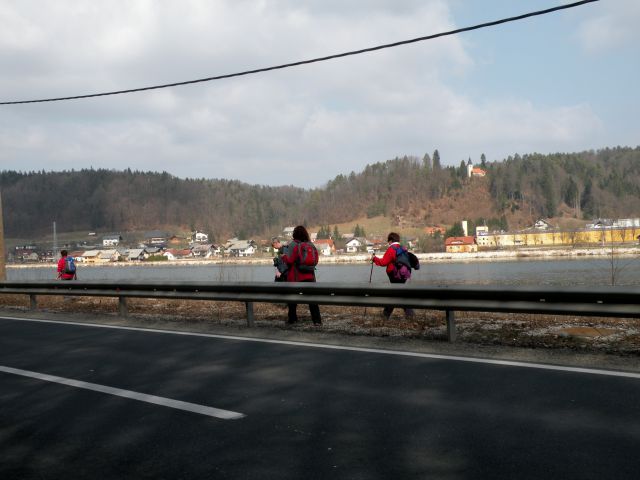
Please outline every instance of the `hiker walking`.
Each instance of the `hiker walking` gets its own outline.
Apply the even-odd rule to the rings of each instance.
[[[68,256],[67,250],[61,250],[60,254],[61,256],[58,262],[57,267],[57,271],[58,273],[57,278],[63,280],[76,280],[77,278],[75,262],[72,256]]]
[[[315,282],[315,267],[318,262],[318,253],[316,248],[310,240],[308,232],[304,226],[300,225],[294,228],[293,233],[293,240],[282,253],[281,259],[288,268],[287,273],[287,282]],[[315,325],[321,325],[321,317],[318,304],[309,304],[309,308],[312,320]],[[293,324],[298,321],[297,312],[297,304],[293,303],[288,303],[288,317],[287,324]]]
[[[390,245],[381,259],[372,254],[371,262],[378,266],[385,266],[387,275],[392,284],[400,283],[403,284],[411,278],[411,268],[406,247],[400,246],[400,235],[394,232],[389,232],[387,240]],[[383,308],[383,315],[388,321],[394,309],[394,306],[388,306]],[[409,319],[413,318],[415,314],[412,308],[404,308],[405,318]]]

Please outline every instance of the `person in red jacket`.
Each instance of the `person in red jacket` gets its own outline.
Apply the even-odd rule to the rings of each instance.
[[[299,249],[298,247],[301,242],[310,242],[310,238],[308,232],[304,226],[300,225],[294,228],[293,235],[293,241],[282,251],[281,260],[288,266],[287,275],[287,282],[316,282],[315,271],[307,272],[300,271],[297,266],[297,262],[299,255]],[[292,324],[298,322],[297,313],[297,304],[293,303],[288,303],[288,317],[287,324]],[[317,325],[321,325],[321,317],[318,304],[309,304],[309,308],[313,323]]]
[[[388,240],[389,246],[382,258],[379,258],[373,255],[371,261],[378,266],[385,266],[387,275],[391,283],[406,283],[407,279],[397,274],[396,270],[398,267],[396,263],[397,254],[397,250],[404,248],[400,244],[400,235],[394,232],[390,232],[388,235]],[[393,306],[388,306],[383,308],[383,315],[388,321],[394,309]],[[413,309],[403,307],[406,319],[411,319],[415,316]],[[410,269],[408,274],[410,277]]]
[[[60,252],[61,256],[59,260],[57,265],[58,279],[67,280],[73,280],[78,278],[75,272],[71,273],[66,273],[66,258],[68,254],[67,250],[63,250]]]

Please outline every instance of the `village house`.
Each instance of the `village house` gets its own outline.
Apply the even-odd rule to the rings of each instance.
[[[167,258],[167,260],[172,261],[176,260],[177,258],[174,253],[176,251],[173,249],[168,249],[162,253],[162,256]]]
[[[363,237],[354,237],[346,243],[345,247],[347,253],[356,253],[363,250],[361,248],[366,248],[368,252],[370,246],[373,253],[373,244],[369,242]]]
[[[109,250],[101,250],[97,258],[97,263],[105,263],[114,262],[118,261],[119,257],[119,252],[113,248]]]
[[[37,252],[31,251],[32,252],[25,253],[23,256],[23,261],[32,262],[36,262],[40,260],[41,259]]]
[[[84,251],[73,251],[69,253],[68,252],[68,256],[72,257],[76,263],[80,263],[84,262],[84,256],[83,258]]]
[[[626,219],[618,219],[613,221],[612,223],[612,227],[615,228],[636,228],[640,227],[640,218],[628,218]]]
[[[129,261],[143,261],[145,258],[145,254],[144,249],[138,248],[136,249],[129,249],[126,253],[126,254],[125,258]]]
[[[445,249],[447,253],[475,252],[479,251],[474,236],[465,236],[463,237],[450,237],[445,240]]]
[[[196,230],[196,231],[192,233],[192,241],[196,243],[205,243],[209,241],[209,235],[205,233]]]
[[[548,230],[554,228],[549,222],[543,219],[538,219],[534,224],[532,228],[536,230]]]
[[[613,226],[613,220],[609,219],[604,219],[600,218],[594,220],[593,223],[589,224],[586,225],[586,229],[605,229],[612,228]]]
[[[293,232],[295,227],[285,227],[282,232],[282,236],[286,238],[291,239],[293,236]]]
[[[193,256],[191,249],[167,249],[162,255],[166,257],[168,260],[172,261],[182,259],[186,259]]]
[[[16,261],[29,262],[37,262],[40,258],[38,254],[35,249],[30,248],[16,247],[13,253],[14,257],[13,257]]]
[[[150,257],[152,256],[161,255],[164,249],[165,248],[157,247],[147,247],[145,248],[144,249],[145,259]]]
[[[122,237],[118,234],[110,234],[112,235],[107,235],[102,238],[102,246],[109,247],[114,247],[118,245],[122,241]]]
[[[213,246],[212,244],[196,244],[191,247],[191,252],[193,256],[193,257],[202,258],[207,258],[207,257],[211,250]]]
[[[245,257],[252,256],[256,253],[257,243],[252,240],[240,240],[235,238],[229,240],[225,246],[225,250],[232,256],[237,257]]]
[[[78,260],[82,262],[91,263],[96,263],[98,262],[98,258],[100,254],[100,250],[86,250],[88,251],[84,251],[82,255]]]
[[[145,245],[151,247],[165,247],[167,243],[168,239],[168,233],[156,230],[145,233]]]
[[[313,242],[317,249],[320,254],[326,256],[335,255],[336,251],[335,245],[332,239],[318,239]]]
[[[467,173],[469,178],[474,177],[485,177],[486,175],[486,171],[481,168],[477,167],[474,167],[469,158],[469,160],[467,164]]]
[[[481,226],[476,226],[476,237],[481,236],[488,235],[489,232],[488,227],[489,226],[483,225]]]

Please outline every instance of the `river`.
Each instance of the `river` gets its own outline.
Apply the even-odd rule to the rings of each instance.
[[[413,273],[412,283],[437,286],[456,285],[587,286],[606,286],[612,284],[612,266],[616,285],[640,285],[640,257],[621,256],[613,259],[607,257],[587,258],[520,259],[507,261],[423,262],[421,269]],[[207,264],[196,265],[78,266],[79,280],[135,280],[263,282],[273,281],[274,269],[266,265],[226,265]],[[368,283],[372,267],[368,264],[326,265],[319,264],[317,271],[317,282]],[[55,267],[46,268],[32,267],[7,268],[7,281],[47,280],[56,278]],[[388,283],[383,267],[374,267],[371,277],[371,283]]]

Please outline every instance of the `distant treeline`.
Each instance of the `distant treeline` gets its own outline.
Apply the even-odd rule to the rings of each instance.
[[[404,157],[368,165],[362,172],[339,175],[321,188],[309,190],[288,186],[268,187],[227,180],[181,179],[165,173],[95,169],[59,172],[0,172],[5,234],[11,237],[27,237],[50,232],[54,220],[59,231],[122,231],[164,229],[203,230],[221,241],[233,235],[244,237],[279,231],[284,226],[302,223],[309,225],[326,225],[346,222],[367,216],[386,215],[420,216],[432,201],[458,197],[470,181],[465,160],[456,167],[443,167],[437,150],[422,157]],[[581,218],[639,216],[640,212],[640,148],[616,148],[572,154],[516,155],[500,162],[487,162],[483,154],[478,165],[488,172],[484,181],[490,192],[494,216],[498,218],[516,210],[525,208],[537,217],[554,217],[564,205]]]
[[[557,215],[559,207],[563,204],[573,209],[579,218],[590,219],[600,217],[611,217],[640,216],[640,147],[633,148],[616,148],[572,154],[556,154],[546,155],[534,154],[510,157],[504,161],[490,165],[490,185],[492,197],[499,211],[529,206],[541,217],[553,217]]]

